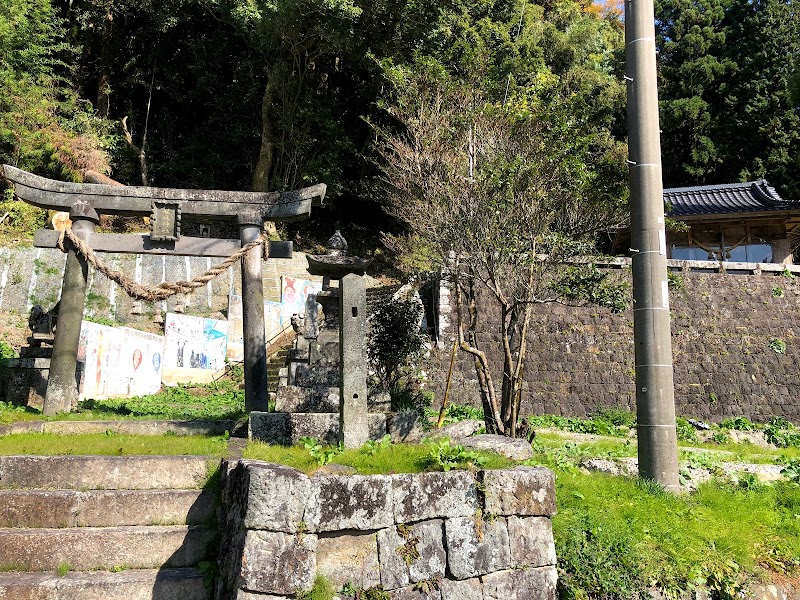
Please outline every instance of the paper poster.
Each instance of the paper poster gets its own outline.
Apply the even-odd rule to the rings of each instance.
[[[164,345],[165,337],[129,328],[121,328],[125,335],[123,344],[120,351],[117,394],[131,397],[154,394],[160,391],[161,385]]]
[[[162,375],[162,381],[167,384],[188,383],[207,383],[224,371],[227,346],[228,322],[217,320],[172,313],[167,313],[165,321],[165,336]]]
[[[232,361],[243,361],[243,312],[241,295],[230,295],[228,306],[228,335],[227,358]],[[282,331],[284,327],[290,323],[290,319],[283,319],[282,303],[271,301],[264,301],[265,337],[267,343]]]
[[[289,323],[293,314],[304,315],[306,307],[306,301],[309,295],[318,293],[322,288],[322,283],[318,282],[294,278],[282,275],[281,288],[282,318],[285,323]]]
[[[161,372],[164,337],[128,328],[116,328],[83,321],[79,340],[78,361],[83,363],[83,375],[81,381],[79,395],[80,399],[90,398],[97,399],[120,397],[131,397],[156,393],[161,389]]]

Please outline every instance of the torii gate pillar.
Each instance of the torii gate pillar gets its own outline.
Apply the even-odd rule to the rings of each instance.
[[[75,250],[70,242],[65,267],[58,317],[57,333],[55,337],[47,387],[43,408],[43,415],[51,416],[61,412],[69,412],[73,405],[77,403],[76,361],[87,285],[88,265],[86,259]],[[72,207],[70,213],[73,231],[80,237],[93,232],[99,220],[98,214],[88,202],[78,200]]]
[[[244,365],[245,395],[245,408],[248,413],[252,411],[268,412],[268,389],[262,265],[263,247],[257,246],[249,251],[243,258],[241,267],[242,283]],[[259,213],[249,214],[239,214],[237,218],[242,245],[258,240],[262,233],[263,219]]]

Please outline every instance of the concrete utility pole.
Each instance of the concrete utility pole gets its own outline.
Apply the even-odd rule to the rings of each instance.
[[[672,357],[661,161],[653,0],[626,0],[625,9],[629,172],[634,313],[635,370],[639,472],[641,477],[653,480],[672,492],[679,489]]]

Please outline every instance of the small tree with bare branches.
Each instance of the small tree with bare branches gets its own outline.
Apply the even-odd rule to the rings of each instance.
[[[434,65],[412,70],[392,66],[387,70],[396,92],[387,109],[399,126],[393,130],[377,127],[382,168],[387,190],[387,209],[406,226],[407,235],[386,240],[398,252],[413,253],[417,264],[424,262],[433,267],[445,265],[454,285],[459,348],[474,358],[488,431],[515,437],[520,410],[523,372],[532,306],[537,303],[594,301],[620,311],[627,303],[627,294],[605,274],[575,258],[593,252],[596,233],[624,223],[622,184],[601,181],[599,164],[624,163],[624,150],[609,135],[582,123],[555,89],[547,84],[515,94],[504,103],[489,102],[477,88],[456,81]],[[499,308],[499,348],[477,336],[479,287],[485,289]],[[488,354],[499,351],[502,356],[502,373],[492,373]]]

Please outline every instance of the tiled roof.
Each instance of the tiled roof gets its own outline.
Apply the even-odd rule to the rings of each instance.
[[[757,212],[785,210],[800,210],[800,202],[788,201],[781,198],[774,188],[770,187],[765,179],[759,181],[743,183],[664,189],[664,198],[666,211],[669,216],[711,215],[718,214]]]

